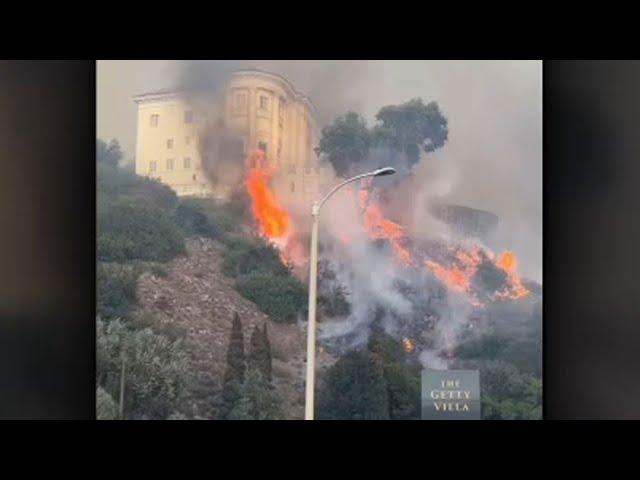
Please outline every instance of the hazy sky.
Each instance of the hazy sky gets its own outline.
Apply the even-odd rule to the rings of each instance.
[[[254,66],[284,74],[301,92],[308,94],[321,112],[322,119],[330,118],[349,109],[356,110],[373,123],[375,113],[384,105],[401,103],[415,97],[437,101],[449,122],[449,141],[436,155],[450,166],[445,189],[452,201],[489,210],[500,216],[500,235],[505,247],[513,249],[521,260],[520,270],[525,275],[540,281],[542,276],[542,61],[236,61],[229,64],[248,67]],[[136,106],[131,99],[132,95],[154,89],[177,85],[181,82],[182,64],[174,61],[99,61],[97,69],[97,136],[104,139],[118,138],[129,159],[135,150]],[[224,62],[211,63],[214,68]]]

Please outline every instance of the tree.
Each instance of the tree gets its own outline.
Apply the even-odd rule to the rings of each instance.
[[[331,367],[327,373],[325,384],[320,397],[318,418],[323,419],[368,420],[389,419],[387,388],[382,369],[374,360],[370,352],[366,351],[351,351],[343,356]]]
[[[400,342],[384,332],[379,322],[373,322],[367,349],[371,352],[373,360],[379,365],[382,370],[386,385],[390,419],[420,419],[421,391],[420,366],[409,360],[405,350]]]
[[[269,382],[272,380],[271,369],[272,371],[271,358],[271,350],[270,343],[268,338],[266,321],[263,329],[260,329],[258,325],[255,326],[250,341],[250,348],[248,366],[259,371],[265,379]]]
[[[188,359],[180,341],[172,341],[161,335],[156,334],[150,329],[132,330],[119,319],[114,319],[107,323],[98,318],[96,326],[96,371],[97,383],[113,398],[119,398],[122,358],[126,358],[125,418],[138,419],[164,419],[173,411],[177,410],[187,381],[188,367]]]
[[[282,412],[280,408],[280,401],[273,387],[258,368],[248,367],[246,378],[240,390],[240,398],[229,414],[227,418],[235,420],[276,420],[282,418]]]
[[[234,407],[235,407],[241,396],[241,388],[244,382],[246,366],[245,362],[244,345],[244,340],[241,321],[237,313],[235,313],[227,353],[227,365],[223,381],[222,400],[221,417],[226,418]]]
[[[99,420],[114,420],[118,418],[118,406],[112,396],[100,386],[98,386],[96,392],[96,418]]]
[[[333,166],[335,171],[338,176],[345,177],[349,176],[353,171],[353,166],[363,161],[367,158],[369,152],[371,141],[371,134],[366,125],[366,121],[356,113],[350,111],[343,116],[336,119],[333,124],[323,128],[319,147],[320,151],[326,154],[329,161]]]
[[[124,156],[118,141],[116,139],[112,139],[109,144],[97,138],[96,145],[96,162],[104,164],[114,167],[118,167],[120,161]]]
[[[399,105],[392,105],[384,107],[377,113],[376,118],[381,124],[375,128],[373,136],[376,146],[387,146],[405,153],[410,165],[417,163],[420,156],[420,151],[431,152],[443,146],[448,137],[447,119],[443,116],[436,102],[431,102],[425,105],[420,97]]]

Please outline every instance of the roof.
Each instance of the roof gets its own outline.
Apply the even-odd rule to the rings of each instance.
[[[242,69],[233,71],[230,75],[256,74],[274,79],[280,82],[296,99],[305,103],[315,112],[317,109],[309,97],[297,91],[291,82],[281,75],[256,68],[251,69]],[[179,96],[184,94],[185,90],[179,87],[167,87],[135,95],[132,97],[134,102],[138,103],[145,100],[149,100],[155,98],[159,98],[173,96]]]

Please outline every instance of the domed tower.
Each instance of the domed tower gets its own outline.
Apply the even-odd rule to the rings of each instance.
[[[310,99],[297,91],[289,81],[279,75],[259,70],[242,70],[232,73],[226,95],[225,123],[232,133],[241,141],[246,158],[251,161],[250,151],[258,149],[264,151],[267,163],[275,169],[278,195],[300,203],[309,204],[318,197],[323,173],[314,149],[319,143],[319,130],[316,121],[316,110]]]

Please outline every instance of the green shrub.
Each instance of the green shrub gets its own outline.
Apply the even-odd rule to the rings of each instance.
[[[117,397],[119,390],[122,361],[122,355],[125,359],[125,392],[124,413],[125,419],[165,419],[173,412],[180,411],[183,390],[187,382],[188,366],[188,358],[180,341],[173,342],[163,336],[153,333],[151,329],[135,330],[129,328],[121,320],[114,320],[108,323],[98,319],[96,327],[96,376],[98,384],[113,397]]]
[[[289,275],[275,275],[271,273],[255,272],[239,278],[237,282],[237,289],[242,295],[256,303],[261,310],[275,321],[284,322],[292,322],[296,320],[298,314],[303,313],[307,300],[307,291],[300,281]]]
[[[104,212],[98,213],[97,238],[97,255],[99,261],[114,261],[121,262],[130,260],[167,261],[184,251],[185,247],[182,234],[166,213],[159,209],[133,203],[126,200],[119,200],[106,208]]]
[[[118,418],[118,406],[112,396],[108,392],[98,385],[96,392],[96,416],[98,420],[114,420]]]
[[[117,199],[125,198],[136,204],[167,210],[172,210],[177,204],[177,195],[171,188],[159,181],[139,176],[128,170],[101,163],[97,163],[97,187],[98,207]]]
[[[192,198],[181,199],[173,215],[174,222],[181,228],[186,235],[199,235],[212,238],[217,237],[217,230],[213,222],[207,215],[202,203]]]
[[[131,311],[136,302],[136,286],[138,274],[138,270],[131,266],[127,265],[98,263],[96,271],[97,303],[96,301],[97,314],[106,319],[117,317],[127,317]]]
[[[277,249],[259,237],[226,236],[225,241],[227,247],[223,257],[222,270],[225,275],[236,277],[252,273],[259,272],[268,273],[274,275],[289,275],[289,270],[282,262]]]

